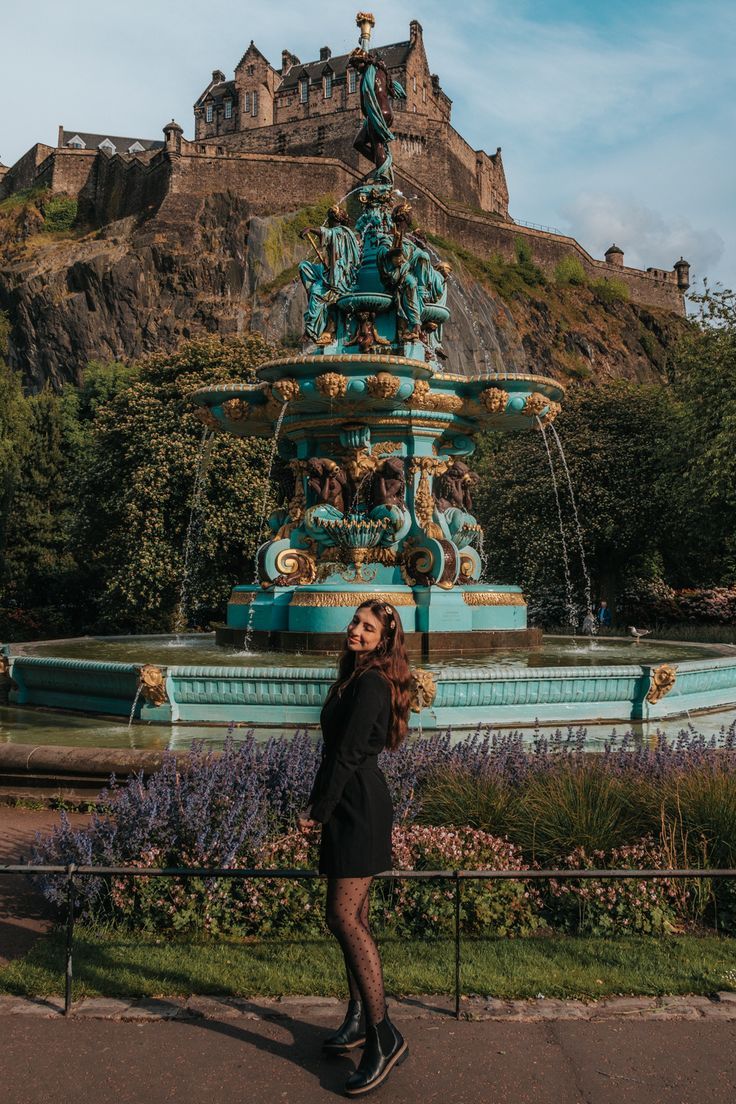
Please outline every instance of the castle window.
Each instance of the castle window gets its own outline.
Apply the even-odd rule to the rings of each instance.
[[[417,93],[417,81],[415,75],[412,79],[412,84],[413,92]]]
[[[79,135],[75,135],[74,137],[67,142],[67,146],[76,149],[82,149],[86,148],[86,144]]]
[[[427,92],[426,85],[423,85],[422,94],[422,102],[426,104],[427,100]]]
[[[308,100],[308,78],[302,78],[299,82],[299,98],[301,103],[306,103]]]
[[[258,113],[259,105],[258,92],[254,91],[252,94],[252,116],[256,117]]]
[[[277,137],[276,146],[276,150],[277,154],[284,154],[286,149],[286,135],[283,133],[279,133]]]
[[[99,143],[98,148],[108,153],[112,154],[116,154],[116,149],[115,145],[111,142],[109,138],[105,138],[104,140]]]
[[[348,68],[348,93],[355,93],[357,88],[357,71],[353,68]]]
[[[324,99],[328,99],[332,98],[332,74],[325,74],[323,81],[323,85]]]
[[[250,113],[251,107],[251,93],[246,91],[244,94],[243,109],[246,115]]]
[[[225,100],[224,105],[224,116],[226,120],[232,118],[232,100]]]
[[[205,121],[210,124],[213,120],[213,108],[212,104],[207,104],[205,111]]]

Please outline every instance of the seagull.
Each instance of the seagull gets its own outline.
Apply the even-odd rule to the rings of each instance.
[[[645,629],[638,629],[633,626],[629,626],[629,630],[631,635],[635,641],[639,641],[642,637],[651,633],[651,630]]]

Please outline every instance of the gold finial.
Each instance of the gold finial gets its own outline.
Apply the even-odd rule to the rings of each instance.
[[[365,50],[370,42],[372,28],[375,26],[375,18],[373,14],[368,12],[358,12],[356,16],[356,24],[360,30],[360,46]]]

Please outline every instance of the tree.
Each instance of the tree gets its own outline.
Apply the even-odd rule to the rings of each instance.
[[[84,554],[91,590],[96,594],[98,624],[107,632],[165,632],[174,626],[183,592],[186,607],[182,613],[189,624],[206,625],[213,616],[221,616],[232,584],[252,576],[252,558],[259,540],[263,495],[273,508],[266,476],[273,442],[216,434],[204,442],[205,430],[195,417],[191,394],[198,386],[230,380],[252,382],[255,368],[275,352],[256,334],[243,339],[207,338],[190,342],[173,356],[158,354],[140,362],[137,377],[97,406],[84,476],[80,488],[81,511],[75,539],[80,561]],[[202,463],[201,494],[194,519],[192,499],[198,468]]]
[[[660,548],[661,517],[673,459],[671,444],[672,426],[678,419],[678,405],[667,387],[618,382],[600,385],[579,385],[569,390],[555,427],[562,443],[578,508],[587,563],[592,580],[593,600],[604,595],[611,602],[629,571],[656,563]],[[540,430],[524,433],[488,434],[481,438],[477,466],[483,478],[477,498],[479,518],[485,529],[490,576],[496,581],[519,582],[531,597],[530,607],[547,624],[567,620],[561,535],[550,469]],[[576,605],[582,609],[584,586],[577,535],[567,482],[551,428],[546,431],[555,467]]]

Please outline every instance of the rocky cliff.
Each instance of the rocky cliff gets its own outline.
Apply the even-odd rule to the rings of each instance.
[[[131,360],[149,352],[173,350],[185,339],[204,333],[236,334],[255,328],[270,340],[294,347],[299,346],[304,298],[295,265],[308,252],[297,231],[322,217],[329,201],[298,212],[266,218],[253,215],[245,198],[225,191],[205,198],[170,193],[157,210],[92,229],[76,226],[60,231],[49,227],[42,194],[0,203],[0,307],[10,322],[9,358],[32,390],[77,380],[89,360]],[[545,278],[528,257],[515,264],[476,256],[452,242],[433,240],[433,248],[454,265],[449,302],[453,315],[445,335],[449,372],[526,371],[570,379],[623,377],[642,381],[662,377],[671,345],[684,324],[677,316],[630,304],[620,287],[591,287],[577,275]]]

